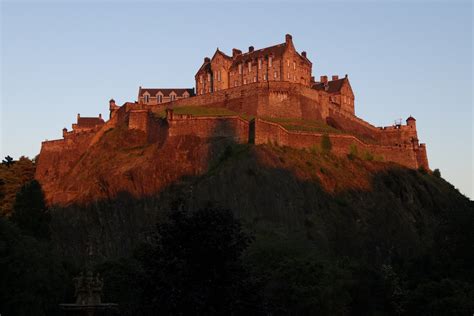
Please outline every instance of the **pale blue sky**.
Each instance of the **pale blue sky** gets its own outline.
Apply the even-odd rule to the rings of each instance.
[[[441,170],[442,175],[468,196],[473,197],[472,70],[472,1],[460,2],[346,2],[331,3],[327,1],[311,3],[283,2],[226,2],[183,3],[119,2],[73,2],[66,5],[59,2],[25,2],[3,1],[1,8],[1,156],[10,155],[17,159],[20,155],[34,156],[38,154],[42,140],[60,138],[62,127],[70,127],[78,112],[85,116],[93,116],[101,113],[108,118],[108,101],[112,96],[119,103],[136,100],[138,86],[155,87],[192,87],[194,75],[205,56],[211,56],[217,47],[230,54],[233,47],[245,50],[252,44],[256,49],[282,42],[286,33],[292,34],[297,51],[305,50],[313,62],[313,75],[348,74],[356,96],[356,114],[376,126],[391,125],[394,120],[412,115],[416,118],[421,142],[426,142],[430,166]]]

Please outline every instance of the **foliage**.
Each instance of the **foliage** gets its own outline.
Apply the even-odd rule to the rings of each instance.
[[[353,160],[358,157],[359,153],[358,152],[358,148],[356,144],[351,144],[350,146],[350,150],[348,156],[349,159],[352,160]]]
[[[33,180],[35,169],[35,165],[33,161],[26,157],[22,156],[19,160],[9,165],[4,163],[0,164],[0,216],[5,215],[10,215],[13,209],[13,205],[15,200],[16,194],[23,185]]]
[[[64,268],[58,255],[51,249],[51,245],[47,241],[38,240],[30,236],[23,235],[15,225],[4,218],[0,218],[0,314],[5,315],[40,315],[59,315],[58,304],[65,301],[71,282],[70,276]]]
[[[3,161],[2,159],[2,164],[7,165],[5,166],[9,167],[14,164],[14,161],[12,157],[8,155],[8,157],[7,155]]]
[[[16,223],[23,233],[39,239],[50,239],[50,229],[49,225],[51,218],[45,204],[44,197],[40,184],[35,179],[29,183],[25,184],[17,194],[14,206],[14,211],[11,217],[12,222]]]
[[[371,152],[367,151],[365,151],[364,154],[364,160],[368,161],[372,161],[374,160],[374,156]]]
[[[438,177],[436,178],[441,178],[441,174],[439,169],[434,169],[433,172],[433,176]]]
[[[330,152],[332,148],[332,144],[330,138],[328,134],[324,134],[322,137],[321,142],[321,146],[322,150],[324,153],[328,153]]]
[[[244,272],[240,258],[242,252],[251,240],[242,232],[240,224],[233,218],[232,213],[227,210],[206,208],[190,214],[180,210],[173,210],[170,215],[169,221],[159,225],[157,229],[158,235],[155,242],[147,253],[140,259],[147,277],[147,282],[145,286],[145,306],[151,311],[160,310],[160,314],[204,314],[208,315],[227,314],[238,310]]]

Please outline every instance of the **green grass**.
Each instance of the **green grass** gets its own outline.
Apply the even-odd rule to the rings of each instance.
[[[328,125],[322,121],[310,120],[306,120],[287,118],[270,118],[264,117],[265,120],[277,123],[281,125],[288,130],[295,131],[306,131],[310,132],[331,133],[343,133],[342,131],[332,127]]]

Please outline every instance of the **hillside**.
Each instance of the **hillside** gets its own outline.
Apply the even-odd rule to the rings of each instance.
[[[42,178],[43,189],[49,202],[49,210],[45,208],[40,185],[35,181],[19,190],[12,217],[0,219],[1,254],[4,259],[0,263],[4,284],[0,288],[0,311],[20,315],[59,315],[58,302],[73,302],[73,279],[85,265],[100,273],[105,282],[104,301],[120,303],[121,315],[154,315],[158,308],[163,315],[189,314],[282,315],[467,315],[473,310],[474,286],[474,205],[436,173],[408,169],[393,163],[378,161],[365,154],[354,151],[348,156],[333,155],[330,143],[299,150],[273,144],[238,144],[225,137],[170,136],[161,142],[150,141],[143,132],[119,126],[106,130],[82,152],[66,150],[59,155],[40,155],[37,172],[48,163],[53,167]],[[8,171],[17,179],[22,168]]]
[[[88,242],[97,243],[98,251],[104,257],[126,255],[146,234],[155,220],[177,203],[184,209],[198,209],[209,204],[230,209],[252,229],[301,233],[325,251],[360,255],[362,250],[375,261],[374,248],[383,257],[392,251],[399,251],[409,257],[430,247],[436,229],[443,217],[458,208],[472,207],[471,202],[444,180],[430,174],[404,168],[392,163],[372,161],[366,157],[337,157],[317,149],[301,150],[273,145],[246,145],[232,143],[226,138],[203,139],[190,136],[169,137],[163,145],[146,143],[143,132],[118,128],[107,132],[100,141],[88,149],[64,177],[43,185],[47,198],[56,191],[74,191],[73,198],[67,205],[53,204],[56,237],[63,250],[71,254],[84,253]],[[71,227],[78,227],[72,234]],[[370,243],[370,249],[363,249]]]

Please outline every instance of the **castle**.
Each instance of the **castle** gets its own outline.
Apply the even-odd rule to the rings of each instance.
[[[40,157],[47,155],[55,157],[65,150],[73,150],[78,156],[101,137],[106,131],[124,123],[128,129],[143,131],[150,142],[162,143],[170,137],[192,136],[207,139],[220,137],[231,139],[236,142],[260,144],[271,143],[298,148],[309,148],[320,145],[322,138],[328,136],[332,144],[332,152],[337,155],[347,155],[356,148],[360,152],[414,169],[422,168],[429,169],[425,144],[419,143],[415,119],[410,116],[404,125],[400,122],[388,127],[376,127],[355,115],[355,98],[348,76],[338,77],[321,76],[317,82],[312,75],[312,64],[305,52],[297,53],[291,35],[287,34],[284,43],[256,50],[251,46],[246,53],[234,48],[230,57],[217,48],[212,58],[205,57],[195,76],[195,88],[139,88],[138,100],[118,106],[112,98],[109,103],[110,119],[105,122],[101,116],[94,118],[77,117],[77,123],[72,125],[72,131],[63,130],[63,139],[43,142]],[[37,178],[46,177],[49,171],[38,166]],[[199,114],[191,109],[209,109]]]

